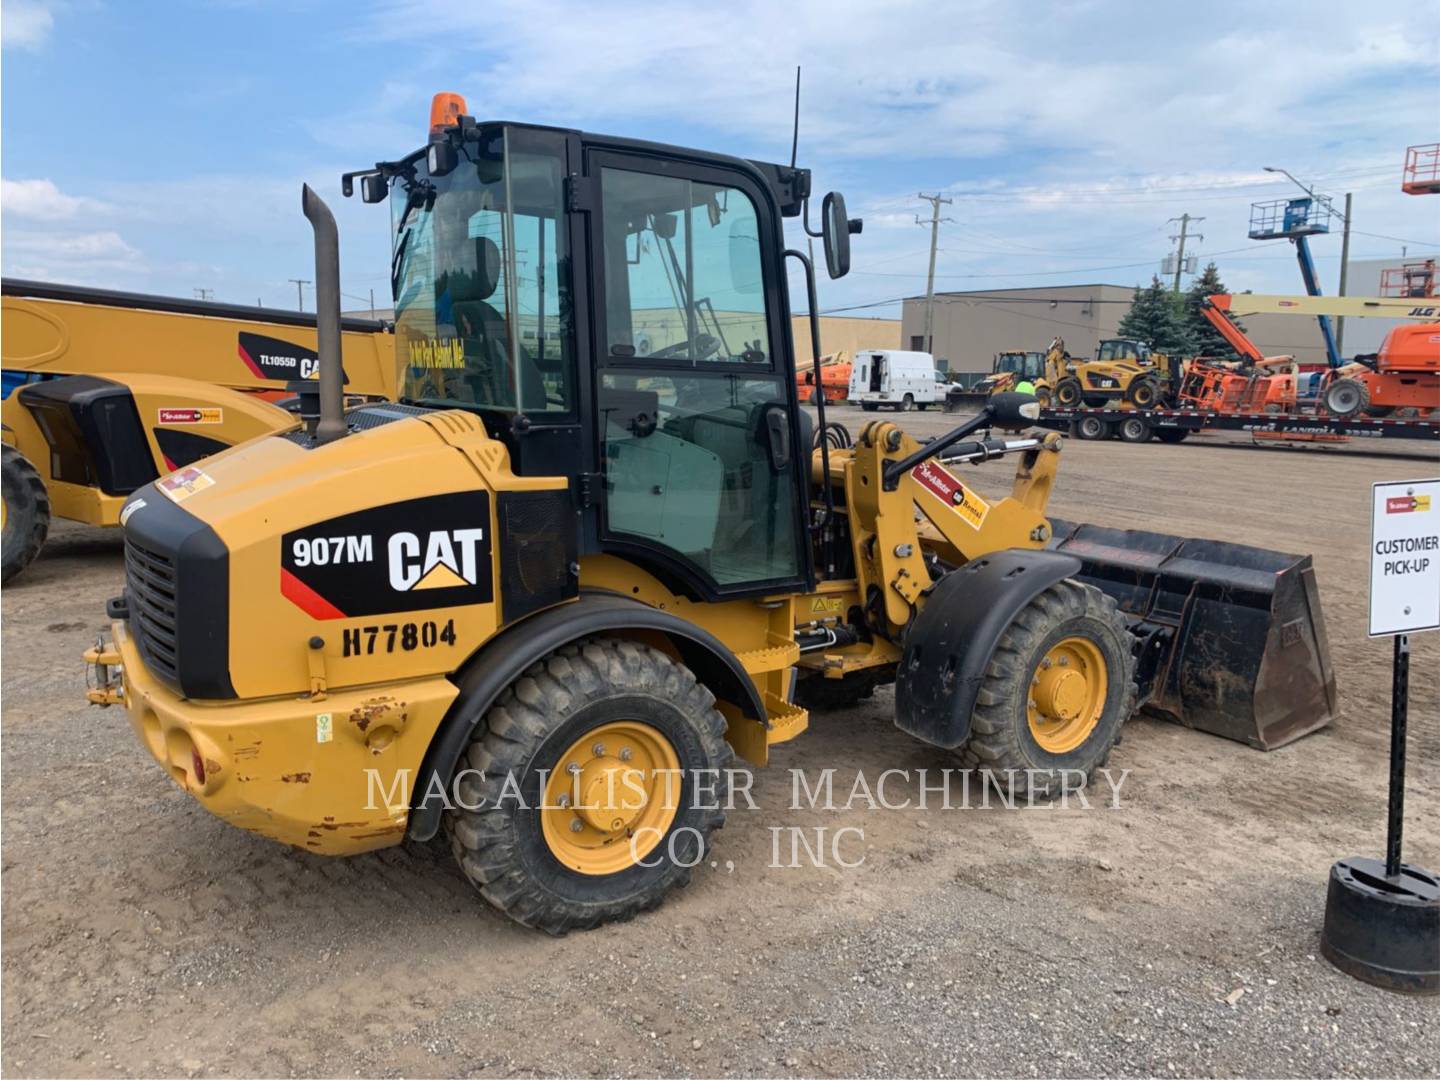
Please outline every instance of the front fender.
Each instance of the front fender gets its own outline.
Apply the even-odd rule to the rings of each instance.
[[[629,598],[610,593],[586,593],[574,602],[552,607],[508,627],[485,645],[468,663],[459,676],[460,692],[432,739],[413,787],[407,835],[411,840],[428,841],[438,832],[444,801],[425,796],[448,785],[478,725],[501,692],[535,662],[559,648],[596,633],[629,630],[657,631],[666,635],[699,680],[720,698],[735,704],[748,719],[769,726],[763,701],[740,661],[720,640],[699,626]]]
[[[969,738],[972,713],[985,672],[1001,635],[1021,609],[1051,585],[1079,573],[1082,565],[1078,558],[1047,550],[1007,549],[972,561],[943,577],[926,591],[924,604],[908,630],[896,680],[896,726],[921,740],[945,748],[957,748]]]

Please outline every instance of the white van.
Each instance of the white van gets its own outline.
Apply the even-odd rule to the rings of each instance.
[[[924,409],[929,405],[943,400],[944,392],[931,353],[894,350],[872,350],[858,353],[853,362],[849,394],[850,402],[861,405],[866,411],[874,411],[883,405],[906,411],[916,407]]]

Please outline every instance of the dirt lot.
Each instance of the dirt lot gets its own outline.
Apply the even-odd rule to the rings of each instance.
[[[332,862],[247,835],[211,819],[146,756],[118,711],[86,708],[78,656],[103,626],[103,602],[121,582],[117,535],[61,526],[44,557],[3,596],[3,1068],[9,1075],[884,1074],[1435,1074],[1440,1068],[1440,1003],[1387,995],[1341,975],[1317,954],[1327,866],[1341,855],[1380,854],[1383,839],[1389,645],[1364,638],[1369,482],[1435,473],[1435,459],[1365,451],[1256,450],[1216,436],[1179,446],[1068,443],[1054,510],[1062,516],[1315,553],[1344,715],[1331,729],[1269,754],[1144,718],[1133,722],[1111,765],[1130,771],[1118,809],[792,811],[790,769],[838,768],[836,790],[849,792],[854,772],[944,764],[890,725],[890,693],[815,720],[755,781],[759,811],[732,813],[709,868],[655,914],[593,933],[550,940],[494,915],[438,850],[406,849]],[[1406,856],[1440,869],[1439,633],[1416,639]],[[857,827],[840,852],[858,868],[771,868],[772,826]],[[1008,463],[969,475],[992,492],[1008,485]],[[930,413],[906,422],[928,434],[948,420]]]

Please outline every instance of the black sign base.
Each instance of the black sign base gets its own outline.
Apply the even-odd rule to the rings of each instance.
[[[1386,877],[1384,861],[1357,857],[1336,862],[1331,868],[1321,948],[1323,955],[1341,970],[1358,979],[1389,990],[1418,994],[1440,994],[1440,877],[1418,867],[1402,864],[1397,877]]]

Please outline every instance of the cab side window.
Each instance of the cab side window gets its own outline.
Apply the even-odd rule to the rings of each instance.
[[[607,351],[610,359],[650,359],[676,362],[769,364],[772,353],[767,326],[757,211],[749,196],[739,189],[674,177],[605,167],[601,171],[601,191],[605,208]]]

